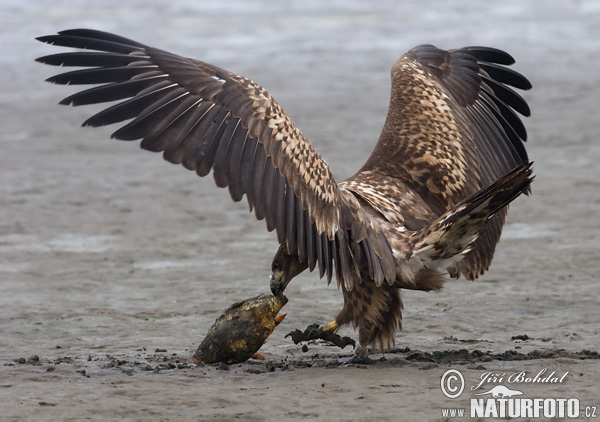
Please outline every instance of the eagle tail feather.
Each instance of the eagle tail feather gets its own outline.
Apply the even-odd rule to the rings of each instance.
[[[488,220],[495,214],[523,193],[528,193],[530,185],[533,180],[531,162],[527,162],[518,166],[489,186],[479,191],[460,202],[428,226],[415,233],[413,252],[409,260],[414,265],[429,270],[449,270],[468,253],[472,245],[483,232]]]

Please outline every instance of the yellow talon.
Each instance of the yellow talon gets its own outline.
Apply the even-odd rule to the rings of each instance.
[[[333,321],[327,324],[322,327],[322,331],[332,332],[332,333],[336,331],[339,327],[336,321],[336,320]]]

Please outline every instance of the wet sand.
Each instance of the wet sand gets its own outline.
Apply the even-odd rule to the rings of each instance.
[[[484,372],[536,374],[543,369],[567,375],[563,383],[515,385],[528,397],[579,398],[581,405],[599,405],[599,318],[600,186],[597,92],[600,81],[600,6],[591,0],[556,2],[517,1],[450,4],[446,2],[366,3],[305,1],[291,9],[269,2],[238,2],[226,7],[217,2],[180,2],[167,8],[159,2],[103,2],[101,7],[84,2],[53,1],[52,6],[3,3],[2,62],[0,188],[0,420],[287,420],[437,420],[443,407],[468,407],[473,391],[453,400],[441,394],[440,379],[449,368],[461,371],[468,387],[476,386]],[[267,291],[271,258],[277,247],[275,236],[249,214],[246,203],[233,204],[226,190],[215,188],[210,177],[202,179],[130,143],[108,140],[112,128],[91,129],[78,126],[100,107],[61,108],[55,103],[76,90],[42,82],[59,69],[34,63],[33,58],[59,51],[32,38],[72,27],[90,27],[118,33],[148,44],[207,61],[251,78],[269,89],[328,162],[339,181],[359,168],[374,146],[387,111],[390,67],[396,58],[416,44],[431,43],[447,49],[476,44],[506,49],[518,60],[515,69],[530,77],[535,89],[524,94],[534,114],[526,123],[529,133],[528,151],[535,164],[534,195],[515,201],[490,271],[479,282],[449,281],[439,293],[404,292],[404,326],[391,353],[373,355],[376,365],[346,365],[352,351],[317,342],[297,346],[284,334],[312,323],[327,323],[342,309],[341,293],[312,273],[297,277],[287,290],[286,318],[261,350],[267,360],[234,365],[191,366],[191,356],[216,317],[232,303]],[[345,327],[340,334],[355,336],[354,330]]]

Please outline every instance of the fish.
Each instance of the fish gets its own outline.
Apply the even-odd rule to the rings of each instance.
[[[276,327],[282,322],[286,315],[278,315],[279,312],[289,300],[283,294],[266,296],[261,295],[238,302],[233,304],[218,317],[197,349],[192,359],[195,364],[209,364],[221,362],[228,364],[241,363],[246,361],[252,357],[263,358],[256,354]]]

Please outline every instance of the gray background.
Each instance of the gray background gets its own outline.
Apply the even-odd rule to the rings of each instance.
[[[248,213],[246,203],[233,204],[226,191],[162,160],[159,155],[139,151],[137,144],[108,140],[112,128],[83,129],[78,126],[99,107],[66,108],[55,104],[75,89],[42,82],[60,69],[34,63],[34,58],[61,50],[34,41],[34,37],[70,28],[87,27],[114,32],[163,49],[206,61],[256,80],[275,97],[329,163],[338,181],[357,170],[375,145],[389,101],[389,68],[400,55],[417,44],[432,43],[444,49],[483,44],[508,50],[518,62],[514,68],[529,77],[535,89],[524,94],[534,113],[526,122],[529,133],[528,151],[535,164],[534,195],[516,200],[490,272],[478,282],[450,281],[440,293],[404,292],[404,332],[398,333],[395,345],[425,352],[466,348],[493,352],[565,349],[569,352],[598,349],[598,288],[600,237],[600,148],[597,140],[600,54],[600,3],[594,1],[360,2],[174,1],[102,1],[0,2],[0,70],[4,87],[0,93],[0,362],[0,414],[13,420],[130,418],[155,420],[301,418],[316,419],[432,419],[440,417],[440,408],[466,406],[470,394],[453,401],[441,395],[439,384],[442,373],[450,367],[462,370],[469,386],[476,384],[482,371],[570,371],[567,385],[522,387],[530,397],[579,397],[584,404],[598,403],[597,384],[600,373],[596,360],[557,359],[469,364],[425,364],[408,361],[406,353],[387,354],[388,361],[366,368],[337,366],[350,351],[312,343],[307,354],[283,337],[289,330],[331,320],[341,308],[341,294],[314,274],[302,275],[288,287],[287,317],[262,350],[268,363],[254,361],[221,371],[213,367],[158,370],[162,361],[186,363],[215,318],[232,302],[268,291],[269,264],[277,246],[275,237]],[[40,357],[40,365],[14,363],[14,359]],[[523,333],[532,338],[526,342],[510,340]]]

